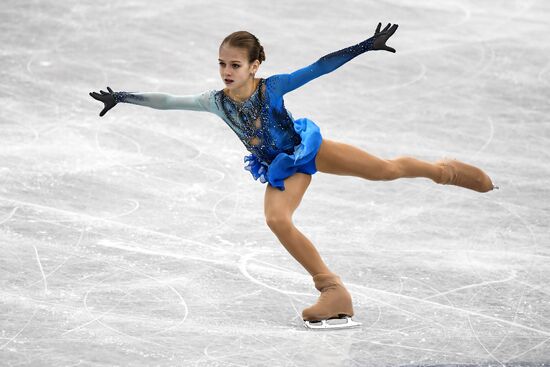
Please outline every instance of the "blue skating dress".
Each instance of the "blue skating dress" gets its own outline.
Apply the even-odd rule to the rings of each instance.
[[[319,127],[312,121],[306,118],[294,119],[284,105],[283,96],[312,80],[336,69],[348,61],[372,48],[373,37],[358,44],[324,56],[311,65],[288,74],[277,74],[265,79],[261,79],[255,92],[244,102],[237,102],[228,97],[223,90],[210,90],[197,95],[179,96],[161,93],[114,92],[116,101],[141,105],[159,109],[178,109],[210,112],[217,115],[235,132],[250,154],[244,157],[245,167],[255,179],[284,191],[284,180],[297,172],[313,175],[316,171],[315,158],[321,144],[322,138]]]

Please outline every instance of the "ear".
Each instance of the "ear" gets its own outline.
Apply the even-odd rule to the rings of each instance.
[[[256,74],[257,70],[258,71],[260,64],[259,60],[255,60],[251,65],[251,72],[252,74]]]

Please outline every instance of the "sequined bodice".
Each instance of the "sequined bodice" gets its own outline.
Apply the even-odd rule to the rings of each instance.
[[[269,106],[269,96],[266,92],[265,79],[260,79],[257,89],[246,101],[240,103],[229,98],[222,90],[215,92],[215,101],[217,108],[223,112],[222,118],[237,135],[248,151],[256,155],[268,164],[281,152],[290,153],[296,144],[300,143],[300,136],[294,131],[292,118],[286,110],[277,113],[276,106]]]

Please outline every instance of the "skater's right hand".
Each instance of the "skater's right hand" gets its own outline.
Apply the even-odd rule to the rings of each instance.
[[[99,114],[99,116],[104,116],[107,111],[114,107],[117,103],[114,96],[114,92],[112,91],[110,87],[107,87],[108,92],[101,90],[100,89],[100,93],[92,92],[89,93],[90,96],[95,99],[104,103],[104,107],[103,109]]]

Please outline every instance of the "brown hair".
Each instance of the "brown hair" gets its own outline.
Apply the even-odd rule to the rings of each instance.
[[[265,59],[265,54],[263,46],[260,43],[257,37],[250,33],[246,31],[238,31],[229,35],[224,39],[220,45],[220,47],[226,44],[229,46],[244,49],[248,51],[248,56],[250,64],[251,63],[258,59],[261,64]]]

